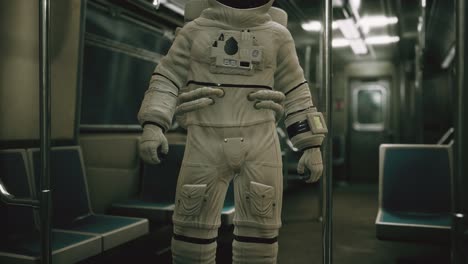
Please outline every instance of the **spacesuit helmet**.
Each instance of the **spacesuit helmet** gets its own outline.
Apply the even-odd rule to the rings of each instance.
[[[268,4],[269,2],[273,2],[273,0],[215,0],[218,2],[222,4],[233,8],[242,9],[246,9],[259,7]]]

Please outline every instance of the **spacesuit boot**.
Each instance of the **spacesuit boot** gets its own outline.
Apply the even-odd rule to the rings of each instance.
[[[233,256],[233,263],[276,263],[282,203],[282,157],[275,123],[284,115],[288,134],[293,144],[299,149],[305,151],[299,167],[313,170],[321,166],[320,146],[325,136],[326,128],[322,115],[313,105],[309,88],[299,65],[292,36],[284,26],[273,21],[268,13],[274,0],[243,1],[221,0],[208,0],[208,6],[200,16],[180,29],[167,55],[161,60],[152,77],[138,116],[144,130],[140,146],[141,157],[147,162],[158,163],[157,150],[160,145],[163,153],[168,151],[164,133],[169,127],[175,114],[182,112],[184,125],[188,131],[184,157],[178,179],[173,219],[174,231],[172,243],[173,262],[177,264],[190,263],[215,263],[216,245],[221,212],[229,183],[233,181],[235,201]],[[310,181],[318,179],[317,174]]]

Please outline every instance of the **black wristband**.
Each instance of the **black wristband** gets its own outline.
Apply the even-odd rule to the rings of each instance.
[[[294,123],[287,127],[287,132],[290,139],[299,134],[311,131],[309,124],[307,120],[302,120],[304,121],[299,121]]]
[[[161,125],[158,123],[150,121],[147,121],[143,122],[142,126],[144,129],[144,126],[148,124],[158,126],[163,132],[164,134],[165,132],[165,128]]]
[[[322,146],[320,145],[314,145],[312,146],[306,147],[300,151],[305,151],[309,149],[319,148]]]

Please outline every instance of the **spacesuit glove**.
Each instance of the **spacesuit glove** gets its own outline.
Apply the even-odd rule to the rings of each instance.
[[[178,96],[179,104],[196,100],[202,98],[207,98],[215,96],[218,97],[223,97],[225,92],[221,89],[217,88],[206,87],[202,87],[196,89],[192,91],[182,93]]]
[[[176,117],[184,114],[190,112],[202,109],[210,105],[214,104],[215,100],[211,97],[215,96],[219,98],[224,96],[224,90],[217,88],[205,87],[201,87],[189,92],[181,93],[178,98],[179,104],[176,108],[175,113]]]
[[[305,150],[302,156],[299,161],[297,169],[298,174],[304,174],[305,172],[305,168],[306,168],[310,171],[310,175],[308,179],[306,181],[307,183],[311,183],[315,182],[319,180],[322,174],[323,170],[322,156],[321,153],[320,148],[317,147]]]
[[[270,100],[280,104],[285,100],[285,96],[282,92],[276,91],[265,90],[261,90],[259,91],[250,93],[248,96],[248,100],[252,101],[256,100],[261,101],[266,101]]]
[[[247,97],[249,101],[257,101],[253,106],[257,109],[267,109],[275,111],[275,119],[278,121],[283,117],[284,113],[284,108],[282,104],[286,96],[282,93],[277,91],[261,90],[259,91],[250,93]]]
[[[140,156],[144,162],[152,164],[160,164],[160,157],[158,151],[159,146],[160,148],[160,153],[167,154],[169,149],[168,146],[168,142],[161,128],[155,125],[151,124],[146,124],[144,127],[143,132],[140,143]]]

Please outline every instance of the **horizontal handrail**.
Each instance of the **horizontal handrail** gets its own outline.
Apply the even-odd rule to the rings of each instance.
[[[30,199],[19,198],[15,198],[15,196],[9,193],[2,181],[0,179],[0,200],[4,203],[9,205],[20,206],[38,208],[40,204],[38,200]]]
[[[144,0],[132,0],[130,2],[142,8],[151,12],[154,12],[158,10],[160,5],[160,2],[162,1],[157,1],[157,3],[156,5],[151,3]]]

